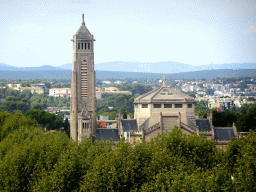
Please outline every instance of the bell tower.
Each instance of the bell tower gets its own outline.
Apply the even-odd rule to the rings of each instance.
[[[95,136],[96,128],[96,106],[95,83],[94,58],[94,38],[85,25],[84,18],[84,13],[82,16],[82,22],[80,27],[77,32],[73,37],[73,60],[72,64],[71,85],[71,113],[70,111],[71,119],[70,124],[71,138],[75,141],[79,142],[83,141],[83,137]]]

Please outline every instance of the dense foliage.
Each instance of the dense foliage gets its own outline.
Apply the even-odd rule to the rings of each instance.
[[[213,110],[213,125],[216,127],[230,127],[235,123],[238,132],[249,132],[250,128],[251,130],[255,130],[256,128],[256,104],[243,104],[240,108],[238,107],[232,106],[229,110],[218,112],[215,110]]]
[[[229,144],[226,151],[216,148],[213,140],[208,140],[205,136],[189,135],[183,135],[181,131],[177,128],[163,137],[159,136],[148,142],[139,142],[132,145],[122,140],[113,147],[111,144],[98,141],[94,142],[89,138],[78,144],[69,139],[65,133],[59,132],[44,132],[36,122],[27,116],[17,113],[11,115],[6,112],[0,112],[0,190],[3,191],[217,191],[256,191],[256,185],[255,173],[256,167],[256,142],[256,134],[252,133],[241,139],[233,138]],[[230,179],[233,174],[234,180]]]
[[[42,94],[32,94],[30,90],[23,90],[21,93],[20,91],[6,88],[0,88],[0,111],[4,111],[13,112],[16,110],[20,110],[22,113],[26,113],[28,110],[33,109],[44,109],[50,106],[53,107],[57,107],[70,106],[70,100],[69,98],[59,97],[52,97],[48,96],[48,93]]]
[[[58,116],[52,113],[48,113],[43,110],[31,109],[33,110],[29,110],[25,115],[31,118],[32,119],[36,120],[40,126],[44,129],[49,130],[59,130],[63,125],[62,119]]]
[[[201,100],[202,101],[197,101],[195,105],[195,114],[199,116],[199,118],[206,118],[207,116],[207,111],[209,110],[207,106],[207,103]]]
[[[117,112],[117,111],[121,112],[122,115],[129,113],[134,113],[134,108],[133,104],[135,96],[124,94],[117,94],[103,93],[102,96],[102,100],[98,100],[97,103],[97,114],[105,115],[109,115],[110,119],[113,120],[115,119]]]
[[[114,85],[120,89],[118,90],[124,91],[128,91],[132,92],[132,95],[135,96],[137,94],[141,95],[148,92],[152,90],[152,87],[149,85],[136,84],[132,85],[125,83],[124,84],[116,85]]]

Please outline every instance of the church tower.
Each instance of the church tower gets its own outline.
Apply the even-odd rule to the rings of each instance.
[[[94,38],[85,25],[84,18],[84,13],[82,16],[82,22],[80,27],[77,32],[73,37],[73,56],[71,84],[71,119],[70,124],[71,138],[75,141],[79,142],[83,141],[83,137],[95,136],[96,128],[96,106],[95,83],[94,58]]]

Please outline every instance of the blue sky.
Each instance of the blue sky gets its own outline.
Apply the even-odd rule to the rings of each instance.
[[[81,24],[82,14],[85,13],[85,22],[88,28],[95,38],[95,64],[113,61],[144,62],[150,62],[173,61],[193,65],[235,63],[256,63],[256,0],[249,0],[136,0],[125,1],[121,0],[38,0],[0,0],[0,62],[14,66],[25,67],[48,65],[57,66],[72,62],[72,44],[71,40]]]

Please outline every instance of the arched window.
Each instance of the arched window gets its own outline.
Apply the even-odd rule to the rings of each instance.
[[[90,43],[88,43],[88,49],[90,49]]]

